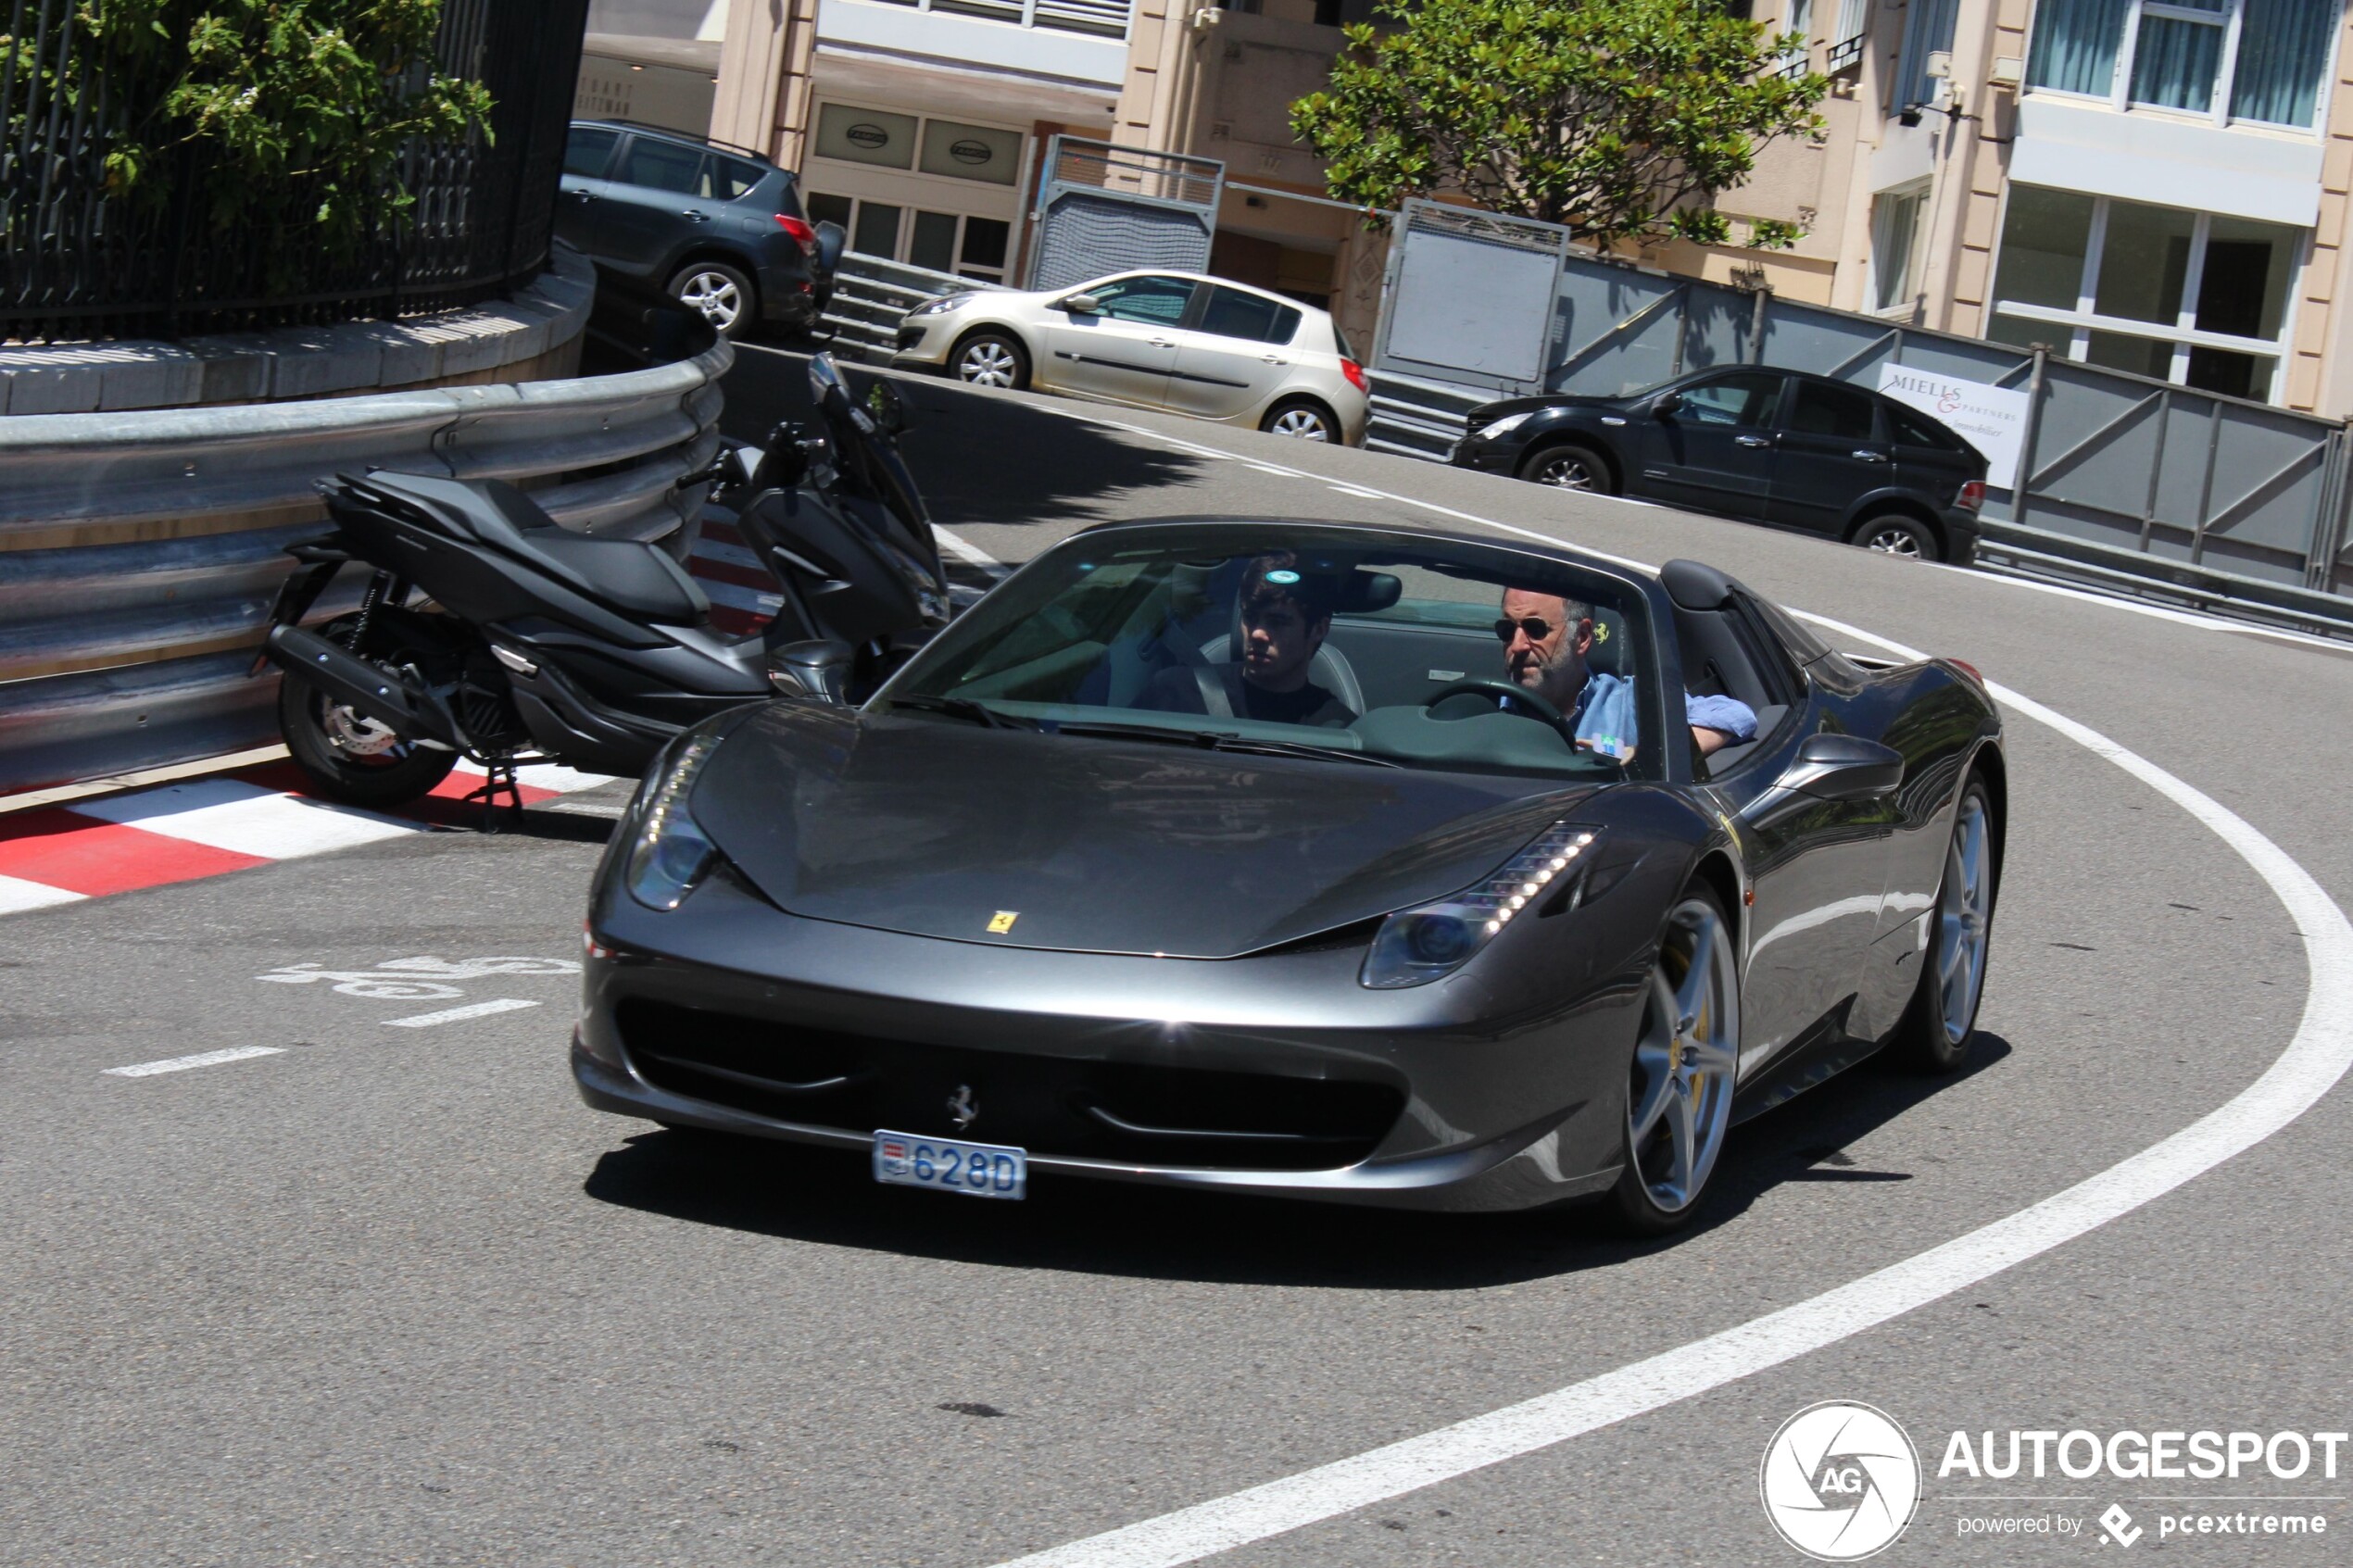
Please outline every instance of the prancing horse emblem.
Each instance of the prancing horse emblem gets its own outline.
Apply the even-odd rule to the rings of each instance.
[[[949,1100],[948,1105],[957,1131],[962,1132],[967,1129],[978,1116],[978,1107],[970,1085],[959,1085],[955,1093]]]

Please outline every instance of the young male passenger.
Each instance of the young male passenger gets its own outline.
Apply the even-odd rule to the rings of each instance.
[[[1624,761],[1635,755],[1637,715],[1632,679],[1592,669],[1587,659],[1596,636],[1591,606],[1554,596],[1515,588],[1504,591],[1495,633],[1504,645],[1509,679],[1550,701],[1569,721],[1579,745]],[[1703,755],[1756,736],[1756,715],[1747,705],[1729,696],[1686,695],[1686,712],[1694,740]]]
[[[1338,698],[1309,678],[1313,661],[1328,633],[1338,585],[1328,579],[1302,572],[1290,552],[1280,552],[1252,559],[1238,588],[1243,640],[1241,659],[1226,663],[1161,671],[1148,684],[1139,706],[1159,710],[1311,725],[1345,726],[1354,716]]]

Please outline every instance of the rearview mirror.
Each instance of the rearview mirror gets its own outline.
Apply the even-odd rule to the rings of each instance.
[[[772,687],[783,696],[811,697],[835,704],[845,703],[847,684],[854,652],[848,644],[835,639],[813,639],[786,644],[770,652],[768,676]]]
[[[1664,419],[1669,417],[1683,406],[1683,398],[1680,393],[1667,393],[1657,399],[1653,406],[1652,412],[1655,418]]]
[[[1102,310],[1101,301],[1092,294],[1079,293],[1066,297],[1060,302],[1059,307],[1069,313],[1084,315],[1101,314]]]

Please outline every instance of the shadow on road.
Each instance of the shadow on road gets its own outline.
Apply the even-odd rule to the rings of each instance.
[[[2010,1055],[2007,1040],[1982,1033],[1963,1072],[1943,1079],[1903,1075],[1868,1063],[1732,1132],[1701,1222],[1681,1239],[1635,1242],[1611,1236],[1582,1210],[1501,1216],[1411,1213],[1042,1177],[1024,1203],[997,1203],[877,1185],[862,1155],[685,1131],[649,1131],[601,1158],[584,1186],[592,1198],[682,1221],[801,1242],[1009,1267],[1163,1279],[1383,1290],[1469,1289],[1569,1274],[1644,1255],[1732,1220],[1783,1182],[1831,1182],[1863,1187],[1914,1179],[1918,1172],[1868,1169],[1843,1153],[1843,1147]]]
[[[947,527],[1051,525],[1056,537],[1071,526],[1123,516],[1126,498],[1194,477],[1209,460],[1127,442],[1087,421],[1057,416],[1015,395],[981,392],[932,377],[894,377],[913,417],[901,447],[935,520]],[[756,445],[764,445],[774,423],[785,419],[816,421],[807,385],[807,354],[744,346],[722,385],[725,400],[720,426],[726,435]],[[875,372],[855,365],[843,367],[854,391]]]

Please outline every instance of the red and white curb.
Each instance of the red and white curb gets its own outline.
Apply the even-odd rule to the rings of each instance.
[[[0,816],[0,914],[52,906],[151,886],[192,880],[428,831],[433,825],[469,826],[481,807],[463,798],[483,782],[481,770],[463,762],[429,796],[395,813],[367,812],[300,794],[301,774],[289,763],[269,764],[231,773]],[[605,777],[549,764],[518,770],[519,791],[526,806],[607,782]]]

